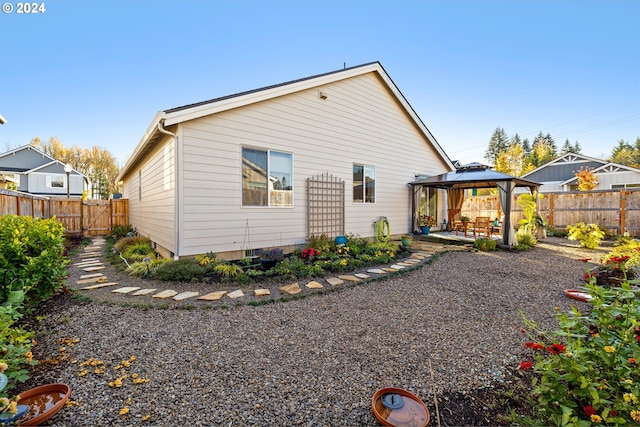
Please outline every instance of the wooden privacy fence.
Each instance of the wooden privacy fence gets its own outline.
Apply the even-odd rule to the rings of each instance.
[[[539,213],[552,228],[562,229],[579,222],[596,224],[611,234],[622,234],[626,231],[633,236],[640,236],[640,190],[597,190],[586,192],[573,192],[541,193],[542,197],[538,199]],[[502,217],[498,196],[474,196],[465,199],[462,209],[462,214],[471,218],[478,216],[488,216],[493,219]],[[524,218],[522,209],[517,202],[518,196],[514,196],[511,218],[512,224],[517,225],[520,219]]]
[[[0,197],[0,212],[2,216],[11,214],[41,218],[51,218],[55,216],[64,226],[67,234],[80,234],[85,236],[108,235],[114,226],[125,226],[129,224],[128,213],[128,199],[96,200],[86,200],[59,198],[47,198],[12,192],[1,192]]]

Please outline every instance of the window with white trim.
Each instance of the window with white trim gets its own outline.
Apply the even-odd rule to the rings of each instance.
[[[640,183],[632,183],[628,184],[613,184],[611,185],[611,189],[617,189],[636,188],[640,188]]]
[[[46,175],[46,184],[47,188],[66,188],[66,175]]]
[[[376,183],[375,170],[375,166],[357,164],[353,164],[353,203],[375,203]]]
[[[286,207],[293,206],[293,177],[292,154],[276,151],[242,147],[242,206],[257,206]]]

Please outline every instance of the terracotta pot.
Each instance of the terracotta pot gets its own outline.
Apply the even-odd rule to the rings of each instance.
[[[430,414],[424,402],[418,397],[409,391],[398,388],[390,387],[383,388],[375,392],[372,398],[371,404],[373,412],[376,418],[381,425],[394,427],[413,426],[418,426],[425,427],[429,425],[430,419]],[[383,396],[388,394],[394,394],[402,396],[404,403],[401,409],[390,409],[382,403]]]
[[[584,302],[588,302],[593,298],[589,294],[583,291],[575,289],[568,289],[564,291],[565,295],[570,298],[573,299]]]
[[[69,385],[58,383],[53,383],[34,388],[20,394],[20,398],[18,404],[23,404],[29,406],[29,410],[19,422],[20,426],[36,426],[41,425],[56,414],[65,404],[70,395],[71,391]]]

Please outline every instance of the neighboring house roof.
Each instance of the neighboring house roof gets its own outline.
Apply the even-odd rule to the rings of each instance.
[[[4,153],[0,153],[0,173],[17,173],[25,175],[36,172],[40,172],[61,173],[60,168],[64,169],[65,164],[57,160],[40,150],[30,145],[26,145],[8,151]],[[2,160],[10,156],[15,156],[27,150],[32,151],[41,157],[41,162],[38,158],[24,159],[22,165],[12,166],[2,165]],[[72,169],[71,174],[83,176],[87,181],[87,177],[74,169]]]
[[[564,181],[575,175],[581,167],[586,167],[592,169],[605,165],[607,161],[575,153],[567,153],[521,176],[527,178],[540,182],[553,182]]]
[[[629,172],[636,172],[640,177],[640,169],[635,168],[628,166],[615,163],[608,163],[590,171],[595,175],[608,173]],[[572,184],[577,181],[577,177],[573,176],[573,177],[561,183],[560,185],[568,185]]]
[[[172,134],[164,128],[187,121],[222,112],[304,90],[318,87],[342,80],[368,73],[377,73],[405,111],[433,146],[443,160],[453,170],[453,164],[431,133],[413,109],[379,62],[373,62],[274,85],[174,108],[158,112],[118,176],[118,180],[123,179],[146,155],[165,134]]]

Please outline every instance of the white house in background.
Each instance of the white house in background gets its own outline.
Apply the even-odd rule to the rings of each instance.
[[[375,236],[373,224],[382,217],[387,218],[392,236],[411,232],[411,197],[409,183],[418,175],[435,175],[454,170],[453,164],[380,64],[375,62],[158,112],[120,174],[124,197],[129,199],[129,221],[141,235],[148,236],[162,255],[178,258],[212,251],[224,258],[239,258],[249,255],[251,250],[275,246],[288,250],[305,243],[308,236],[325,233],[331,237],[343,233],[369,237]],[[431,213],[445,218],[446,202],[441,189],[424,197]]]
[[[595,190],[605,190],[631,188],[640,188],[640,170],[638,169],[575,153],[566,153],[566,154],[522,176],[522,178],[542,183],[540,189],[541,193],[572,191],[577,190],[577,181],[575,174],[583,168],[588,168],[598,177],[598,184]]]
[[[71,169],[68,178],[65,169],[66,165],[32,146],[26,145],[0,154],[0,186],[5,189],[10,181],[16,185],[18,191],[41,196],[68,196],[76,198],[81,197],[86,187],[86,177],[79,172]]]

